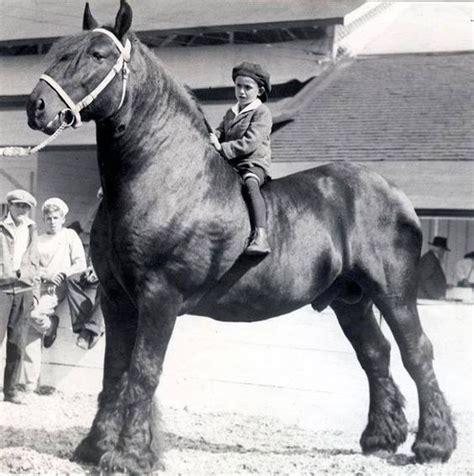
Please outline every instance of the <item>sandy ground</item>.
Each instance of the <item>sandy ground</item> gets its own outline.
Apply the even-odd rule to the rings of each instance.
[[[406,412],[410,429],[408,440],[391,460],[362,456],[358,442],[366,421],[368,400],[366,380],[332,315],[316,315],[308,307],[288,316],[257,324],[222,324],[203,318],[180,318],[171,343],[158,395],[162,408],[165,470],[158,474],[206,475],[263,474],[288,475],[467,475],[474,474],[473,437],[474,416],[472,390],[473,307],[426,307],[421,310],[423,325],[435,346],[435,365],[440,383],[452,407],[458,431],[458,447],[447,464],[414,465],[410,449],[417,426],[417,403],[414,385],[405,373],[394,344],[392,355],[392,372],[407,400]],[[98,382],[83,381],[48,395],[33,394],[27,397],[27,405],[20,406],[0,401],[0,474],[98,474],[98,469],[70,461],[74,448],[87,433],[95,413],[97,393],[88,389],[96,387]]]
[[[223,412],[213,413],[203,412],[195,413],[183,408],[163,408],[165,461],[166,470],[156,474],[211,475],[253,474],[310,475],[328,474],[377,475],[473,475],[473,463],[470,437],[473,414],[456,415],[459,436],[458,449],[447,464],[415,465],[408,450],[415,434],[411,431],[407,443],[392,461],[361,455],[358,445],[359,428],[343,428],[335,422],[341,429],[319,431],[285,423],[278,419],[260,415],[247,415]],[[74,448],[86,433],[94,415],[95,396],[84,394],[65,394],[57,392],[48,396],[30,395],[28,405],[23,406],[1,403],[2,421],[7,414],[8,425],[3,425],[0,453],[0,473],[5,474],[52,474],[87,473],[98,474],[97,468],[70,462]]]

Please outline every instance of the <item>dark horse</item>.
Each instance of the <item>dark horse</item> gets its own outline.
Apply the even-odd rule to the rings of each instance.
[[[373,303],[382,312],[400,348],[405,367],[416,383],[419,396],[419,425],[413,448],[417,462],[447,461],[456,446],[456,434],[449,408],[439,387],[432,365],[433,347],[421,328],[416,306],[417,270],[422,239],[418,218],[406,196],[374,172],[349,163],[329,164],[272,181],[263,188],[272,253],[261,259],[241,255],[251,227],[238,176],[211,146],[199,107],[184,87],[177,83],[154,56],[130,31],[132,8],[123,0],[113,27],[100,30],[86,5],[83,33],[60,41],[50,53],[52,64],[46,72],[63,90],[59,95],[46,77],[38,83],[28,100],[29,126],[52,135],[63,120],[78,125],[80,121],[96,120],[99,169],[104,197],[92,230],[92,258],[105,292],[102,303],[106,324],[106,345],[103,386],[97,414],[89,433],[76,450],[76,458],[99,464],[105,469],[141,474],[159,466],[160,459],[154,396],[176,319],[181,314],[205,315],[221,321],[258,321],[281,315],[310,303],[317,311],[331,305],[368,378],[370,397],[368,423],[359,441],[364,453],[392,454],[407,436],[404,400],[389,372],[390,347],[373,315]],[[122,55],[116,74],[91,103],[83,102],[79,111],[76,104],[103,80]],[[130,71],[128,84],[123,80],[127,67]]]

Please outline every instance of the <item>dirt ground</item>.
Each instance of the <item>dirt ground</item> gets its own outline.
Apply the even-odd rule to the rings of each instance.
[[[244,474],[313,475],[325,474],[342,475],[473,475],[473,458],[471,445],[473,414],[455,414],[459,435],[458,449],[447,464],[418,465],[413,463],[409,449],[414,437],[412,424],[408,442],[403,446],[396,457],[389,461],[374,457],[363,456],[358,445],[359,429],[348,429],[336,421],[334,425],[344,429],[320,431],[301,427],[269,416],[240,414],[225,412],[192,412],[185,407],[173,408],[162,408],[164,426],[165,470],[155,474],[184,475],[223,475]],[[25,406],[0,402],[1,421],[0,474],[98,474],[98,469],[70,461],[74,448],[86,434],[93,418],[96,406],[96,396],[82,393],[70,394],[55,392],[51,395],[30,395]]]
[[[290,315],[251,325],[218,323],[205,318],[183,317],[179,319],[168,352],[158,394],[163,422],[164,475],[243,475],[247,474],[280,475],[444,475],[455,476],[474,475],[473,432],[474,415],[472,382],[474,333],[471,306],[439,305],[420,307],[423,325],[435,348],[435,366],[440,384],[452,408],[458,432],[458,447],[447,464],[414,465],[410,449],[417,426],[418,408],[415,386],[404,369],[393,337],[386,335],[392,343],[392,374],[406,398],[406,413],[410,430],[408,440],[391,460],[362,456],[358,441],[366,423],[368,404],[367,381],[354,355],[331,314],[318,315],[306,307]],[[95,415],[97,394],[100,388],[101,374],[93,365],[102,358],[99,351],[97,356],[86,355],[81,368],[69,366],[70,371],[51,395],[29,395],[26,405],[19,406],[0,401],[0,474],[51,475],[80,474],[99,474],[99,469],[69,461],[75,448],[87,432]]]

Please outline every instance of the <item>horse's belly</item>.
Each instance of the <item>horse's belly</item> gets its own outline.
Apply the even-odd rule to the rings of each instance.
[[[330,283],[326,280],[316,279],[316,276],[302,272],[298,274],[289,271],[288,273],[266,273],[262,275],[258,273],[246,277],[242,277],[237,281],[230,280],[217,283],[214,287],[201,298],[197,304],[186,310],[186,313],[208,316],[217,320],[226,321],[251,322],[266,319],[288,313],[310,303],[317,297],[319,293],[324,291]]]

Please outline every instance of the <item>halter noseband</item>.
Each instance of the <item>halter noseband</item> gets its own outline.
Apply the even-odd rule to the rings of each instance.
[[[106,76],[92,92],[87,95],[80,101],[76,104],[64,90],[53,78],[48,75],[44,74],[40,76],[40,80],[45,81],[61,98],[68,107],[57,114],[69,115],[70,119],[66,121],[66,127],[71,126],[78,129],[82,123],[80,115],[80,111],[92,103],[97,96],[105,89],[118,73],[122,70],[123,83],[121,99],[117,110],[119,110],[124,102],[129,71],[127,64],[130,60],[131,46],[129,39],[127,39],[124,46],[112,32],[103,28],[97,28],[91,31],[105,34],[112,39],[114,43],[120,52],[120,55],[115,64]]]

